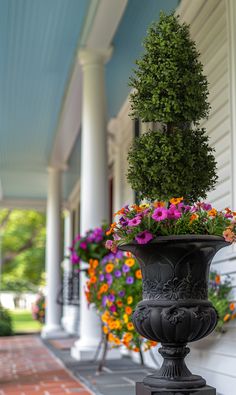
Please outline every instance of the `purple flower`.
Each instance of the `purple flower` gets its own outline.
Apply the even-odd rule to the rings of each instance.
[[[202,206],[203,210],[208,211],[212,209],[212,205],[207,203],[202,203]]]
[[[121,277],[122,274],[120,270],[116,270],[114,273],[115,277],[117,278]]]
[[[125,274],[126,273],[130,271],[130,267],[127,265],[125,263],[122,267],[122,270]]]
[[[141,223],[141,219],[138,215],[137,217],[135,217],[132,219],[128,221],[128,226],[134,227],[139,225]]]
[[[115,233],[113,234],[113,238],[116,242],[117,241],[121,239],[121,237]]]
[[[125,295],[125,291],[123,290],[121,292],[120,290],[118,294],[120,297],[124,297]]]
[[[72,252],[71,256],[71,260],[72,264],[78,264],[80,261],[80,259],[76,252]]]
[[[164,207],[159,207],[155,209],[153,215],[152,213],[152,218],[156,221],[161,221],[166,219],[167,218],[167,214],[168,212],[166,208]]]
[[[181,212],[175,209],[177,208],[173,205],[172,204],[168,210],[168,219],[170,219],[175,220],[180,218],[182,214],[181,213]]]
[[[113,294],[109,294],[111,295],[108,295],[108,299],[110,302],[114,302],[115,300],[115,296]]]
[[[103,274],[100,274],[99,276],[99,280],[102,281],[104,281],[105,277]]]
[[[127,219],[126,219],[123,217],[122,216],[119,220],[120,224],[124,227],[128,225],[128,223]]]
[[[127,276],[126,283],[129,284],[133,284],[134,280],[134,278],[130,276],[128,278]]]
[[[107,297],[105,294],[102,298],[102,306],[105,307],[107,302]]]
[[[105,275],[108,285],[111,285],[113,281],[112,275],[108,273],[108,274]]]
[[[116,307],[117,306],[113,305],[111,306],[110,307],[110,311],[112,312],[116,312]]]
[[[135,238],[139,245],[140,244],[146,244],[153,239],[153,236],[149,231],[145,230],[145,231],[138,233],[136,237]]]
[[[84,250],[86,250],[87,246],[87,243],[85,242],[81,242],[79,247]]]
[[[185,205],[184,208],[184,212],[187,212],[191,210],[191,206],[189,205]]]

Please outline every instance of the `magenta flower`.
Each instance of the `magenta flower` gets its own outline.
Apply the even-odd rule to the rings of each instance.
[[[135,227],[133,226],[138,226],[141,222],[141,218],[138,216],[136,217],[135,217],[132,219],[128,221],[128,226]]]
[[[172,204],[168,210],[168,219],[176,220],[180,218],[181,216],[182,215],[180,211],[176,210],[176,207],[173,205]]]
[[[78,264],[80,261],[80,259],[76,252],[72,252],[71,256],[71,260],[72,264]]]
[[[86,250],[87,246],[87,243],[85,242],[81,242],[79,247],[84,250]]]
[[[166,219],[167,217],[168,212],[166,208],[162,207],[159,207],[155,209],[153,215],[152,213],[152,218],[156,221],[161,221]]]
[[[126,283],[129,284],[133,284],[134,280],[134,278],[130,276],[128,278],[127,276]]]
[[[116,313],[116,307],[117,306],[114,305],[110,306],[110,311],[114,313],[115,311]]]
[[[145,231],[138,233],[136,237],[135,238],[139,245],[140,244],[146,244],[153,239],[153,235],[147,230],[146,229]]]

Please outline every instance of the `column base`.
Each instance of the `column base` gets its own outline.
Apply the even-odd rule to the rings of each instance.
[[[94,345],[85,345],[81,344],[80,340],[79,340],[74,343],[74,344],[71,349],[71,355],[74,359],[84,361],[90,360],[90,361],[95,359],[95,356],[99,361],[102,357],[102,353],[103,349],[101,348],[98,355],[96,355],[98,348],[98,344]],[[120,359],[122,356],[119,349],[115,349],[108,349],[107,353],[106,360],[116,359]]]
[[[70,334],[66,333],[60,325],[45,325],[42,330],[41,333],[41,337],[44,339],[48,339],[65,338],[69,336],[69,335]]]
[[[61,322],[62,326],[65,331],[66,332],[71,335],[76,335],[78,338],[79,336],[79,332],[78,334],[79,326],[79,320],[80,316],[79,314],[79,310],[78,306],[66,306],[67,310],[65,315],[62,318]]]
[[[158,388],[152,388],[148,386],[144,385],[144,383],[136,383],[136,395],[216,395],[216,389],[212,387],[208,386],[205,386],[201,388],[196,389],[168,389],[162,388],[164,389]]]

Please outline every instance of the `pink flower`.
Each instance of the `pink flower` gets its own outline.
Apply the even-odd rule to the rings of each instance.
[[[114,253],[118,252],[117,251],[117,247],[114,241],[111,240],[107,240],[105,244],[105,247],[110,250]]]
[[[176,210],[176,207],[173,205],[172,204],[168,210],[168,219],[171,219],[176,220],[180,218],[182,214],[180,211]]]
[[[207,203],[204,203],[203,201],[202,205],[202,209],[206,211],[208,211],[212,209],[212,205]]]
[[[153,239],[153,236],[149,231],[145,230],[145,231],[139,233],[135,238],[139,245],[140,244],[146,244]]]
[[[128,221],[128,226],[134,227],[139,225],[141,223],[141,219],[138,215],[138,217],[134,217],[134,218]]]
[[[168,212],[166,208],[164,207],[159,207],[155,209],[153,214],[152,217],[155,221],[161,221],[166,219],[167,217]]]
[[[80,259],[76,252],[72,252],[71,257],[71,262],[74,264],[78,264],[80,261]]]

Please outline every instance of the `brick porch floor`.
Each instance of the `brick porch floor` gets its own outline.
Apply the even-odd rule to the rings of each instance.
[[[0,395],[57,395],[68,394],[91,395],[92,393],[79,381],[68,372],[59,360],[49,352],[38,337],[34,336],[15,336],[11,337],[0,338]]]

